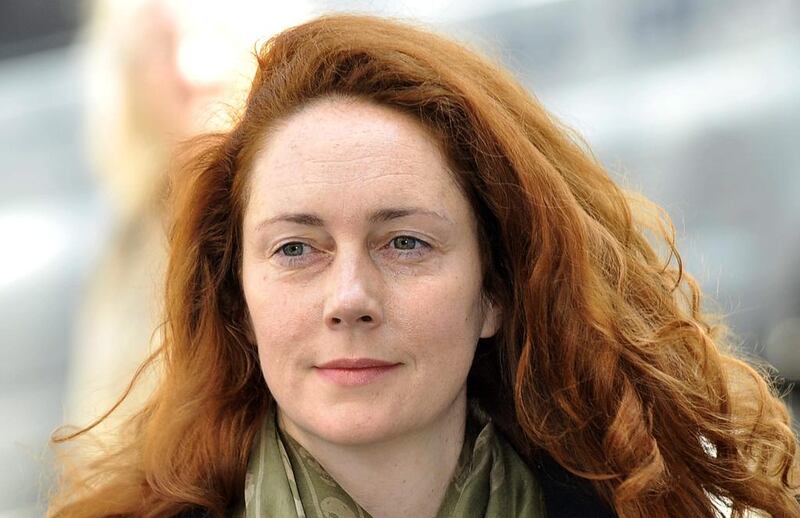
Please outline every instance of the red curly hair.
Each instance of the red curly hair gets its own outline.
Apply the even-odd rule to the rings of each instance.
[[[247,202],[247,178],[253,158],[271,128],[313,100],[329,96],[360,98],[411,114],[437,136],[478,219],[486,294],[502,309],[503,323],[497,335],[481,342],[468,381],[468,392],[479,400],[524,459],[532,464],[544,452],[571,473],[590,481],[599,496],[622,517],[717,516],[713,499],[725,501],[735,517],[756,509],[777,517],[800,516],[797,444],[787,412],[762,374],[733,355],[723,324],[701,311],[701,290],[683,270],[669,219],[645,200],[620,189],[577,136],[556,121],[510,74],[452,41],[402,23],[365,16],[338,15],[320,18],[273,36],[258,52],[258,69],[242,116],[231,132],[200,137],[192,143],[193,155],[175,177],[174,215],[166,289],[165,342],[142,368],[157,360],[164,370],[161,382],[149,403],[129,421],[119,447],[77,471],[65,473],[50,510],[50,517],[171,516],[196,505],[221,516],[241,499],[250,446],[272,401],[259,366],[240,283],[242,213]],[[53,438],[57,442],[75,439],[91,428]]]

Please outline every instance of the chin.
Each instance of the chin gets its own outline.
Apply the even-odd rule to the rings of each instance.
[[[395,414],[384,415],[380,412],[348,411],[340,411],[333,413],[324,412],[317,415],[316,425],[320,436],[331,442],[350,445],[363,444],[383,441],[402,433],[404,428]]]
[[[328,408],[323,411],[317,412],[309,423],[309,431],[329,442],[344,445],[354,445],[380,442],[402,434],[407,428],[394,412],[385,413],[374,409],[373,411],[353,408]]]

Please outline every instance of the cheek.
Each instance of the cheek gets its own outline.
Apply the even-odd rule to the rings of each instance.
[[[310,357],[309,351],[301,345],[310,343],[309,334],[314,328],[313,323],[317,304],[306,295],[303,290],[293,290],[269,285],[265,283],[257,290],[246,290],[246,299],[257,344],[262,368],[269,382],[276,379],[276,375],[287,375],[292,372],[291,366],[302,362]]]
[[[291,333],[295,329],[302,326],[312,313],[317,302],[310,297],[312,291],[301,287],[291,286],[274,281],[259,273],[259,268],[254,268],[249,272],[245,273],[243,284],[245,299],[257,337],[267,339],[272,335],[276,336],[283,333]]]
[[[446,282],[429,283],[424,288],[395,297],[396,320],[403,330],[402,334],[414,338],[408,342],[416,345],[415,350],[411,351],[427,367],[438,368],[445,367],[444,372],[460,371],[469,368],[480,331],[480,317],[476,300],[478,294],[473,292],[470,283]]]

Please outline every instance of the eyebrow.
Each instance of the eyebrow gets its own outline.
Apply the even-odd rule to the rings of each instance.
[[[368,219],[369,223],[373,224],[385,222],[413,215],[422,215],[431,216],[452,225],[454,224],[449,218],[442,214],[432,210],[410,207],[399,207],[397,208],[389,208],[377,210],[371,214]],[[317,215],[312,213],[284,213],[264,220],[255,227],[257,231],[271,224],[279,222],[288,222],[302,225],[323,227],[325,223],[323,219]]]

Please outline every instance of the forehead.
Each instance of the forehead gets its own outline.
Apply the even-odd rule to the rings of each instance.
[[[281,205],[299,201],[326,203],[336,199],[374,203],[388,195],[410,198],[417,203],[447,205],[465,203],[446,160],[435,137],[411,116],[390,108],[359,100],[336,100],[318,101],[290,117],[265,137],[262,148],[255,158],[253,166],[250,199],[257,204]],[[290,208],[275,206],[276,210]]]

